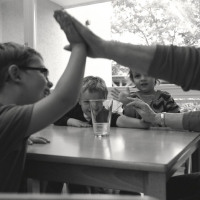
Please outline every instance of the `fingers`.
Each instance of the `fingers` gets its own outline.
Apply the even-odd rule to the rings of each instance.
[[[75,127],[82,128],[86,127],[84,128],[88,127],[91,127],[91,125],[86,123],[85,124],[83,123],[79,124],[74,124],[71,126]]]
[[[51,142],[47,139],[43,137],[37,137],[38,140],[43,141],[47,143],[49,143]]]
[[[115,89],[111,90],[111,93],[115,94],[115,96],[118,96],[120,92],[118,89],[114,88]]]
[[[33,143],[29,138],[28,141],[28,145],[32,145]]]
[[[63,28],[63,24],[64,26],[63,21],[64,21],[63,18],[64,18],[63,11],[61,10],[58,10],[54,11],[54,17],[55,19],[59,24],[61,28],[62,30]]]
[[[70,17],[71,21],[73,24],[75,28],[81,36],[83,39],[90,47],[94,45],[93,42],[96,42],[100,40],[101,42],[101,38],[100,38],[91,31],[89,31],[91,30],[82,24],[77,20],[69,14],[67,15]]]
[[[114,88],[115,89],[111,90],[111,96],[112,96],[114,100],[118,101],[119,100],[119,96],[120,92],[118,89]]]
[[[72,49],[71,45],[67,45],[63,47],[65,48],[64,49],[68,51],[71,51]]]
[[[37,144],[46,144],[51,142],[47,139],[43,137],[35,137],[31,136],[28,140],[28,144],[30,144],[30,145],[34,143]]]
[[[111,90],[111,96],[112,96],[114,100],[118,101],[118,94],[117,96],[114,92],[113,94]]]
[[[80,123],[81,127],[91,127],[91,125],[87,122],[84,122]]]
[[[125,106],[132,106],[136,107],[141,108],[147,104],[143,101],[137,98],[134,98],[128,97],[126,98],[130,100],[133,101],[129,103]]]
[[[83,124],[82,127],[92,127],[92,125],[88,124]]]
[[[72,121],[71,126],[76,127],[80,127],[78,128],[85,127],[91,127],[92,125],[87,122],[83,122],[79,120],[73,120],[73,123]]]
[[[130,88],[128,87],[127,86],[126,90],[130,95]]]
[[[73,23],[72,23],[70,15],[67,12],[60,10],[54,12],[54,17],[59,24],[62,30],[64,31],[69,42],[73,44],[76,43],[84,43],[83,39],[81,37],[77,31]],[[64,48],[67,50],[71,50],[68,45],[67,47]]]
[[[81,23],[69,14],[67,13],[75,27],[82,36],[85,35],[85,30],[87,29],[89,32],[89,29],[81,24]],[[92,33],[91,30],[90,32]]]

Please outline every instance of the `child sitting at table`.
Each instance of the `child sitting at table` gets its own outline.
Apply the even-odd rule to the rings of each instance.
[[[129,106],[125,106],[132,101],[126,98],[128,97],[135,98],[139,98],[145,102],[157,113],[167,112],[172,113],[178,113],[180,112],[180,108],[169,93],[165,91],[157,90],[156,91],[155,86],[158,80],[149,76],[141,74],[130,69],[129,74],[130,79],[135,85],[135,87],[139,90],[135,92],[130,93],[129,87],[127,87],[126,91],[124,91],[120,92],[119,90],[115,88],[111,91],[111,95],[112,95],[114,99],[122,103],[123,105],[123,114],[127,116],[139,119],[141,119],[141,116],[133,109]],[[153,124],[153,126],[157,126],[159,125]]]
[[[58,119],[71,108],[74,106],[74,102],[78,99],[80,88],[82,81],[85,67],[86,55],[86,47],[82,39],[79,35],[68,17],[64,11],[56,11],[53,15],[65,33],[70,43],[72,50],[69,62],[63,74],[51,95],[49,96],[51,84],[48,79],[48,69],[45,68],[42,56],[35,50],[31,48],[11,42],[5,43],[0,43],[0,169],[0,193],[12,192],[16,193],[19,191],[26,155],[27,141],[29,136],[37,132],[56,121]],[[73,85],[73,89],[71,88],[71,84]]]
[[[92,76],[88,76],[83,79],[83,83],[80,94],[79,100],[75,106],[74,108],[73,108],[53,124],[60,126],[67,126],[84,127],[88,127],[92,126],[92,123],[90,105],[89,100],[106,99],[107,99],[108,91],[105,81],[101,78]],[[135,119],[116,113],[112,113],[111,122],[111,127],[119,127],[140,128],[149,128],[150,124],[143,121],[143,120],[139,119]]]
[[[105,81],[101,78],[92,76],[88,76],[83,79],[83,82],[80,94],[79,100],[75,106],[74,108],[73,108],[57,121],[53,124],[60,126],[65,126],[86,127],[91,127],[92,125],[91,112],[90,107],[89,100],[103,99],[107,99],[108,91]],[[140,119],[136,119],[115,113],[112,113],[111,122],[111,127],[118,127],[141,128],[148,128],[152,125],[147,123]],[[63,183],[50,181],[47,185],[46,192],[47,193],[61,193],[63,185]],[[89,192],[88,187],[82,186],[82,187],[79,185],[69,184],[68,187],[70,193],[87,193]],[[93,187],[89,189],[95,190],[96,188],[94,189]],[[97,188],[97,190],[101,189],[101,191],[104,191],[100,188]]]

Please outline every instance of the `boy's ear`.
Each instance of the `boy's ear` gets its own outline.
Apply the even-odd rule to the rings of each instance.
[[[21,79],[20,75],[20,71],[17,65],[11,65],[8,70],[8,71],[10,78],[10,80],[11,78],[13,82],[19,82]]]
[[[78,100],[79,105],[81,105],[81,95],[80,93]]]

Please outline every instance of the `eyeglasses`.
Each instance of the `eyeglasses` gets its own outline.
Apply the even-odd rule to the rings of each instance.
[[[41,72],[43,74],[48,81],[48,76],[49,72],[47,68],[41,67],[23,67],[17,66],[22,70],[37,70]]]

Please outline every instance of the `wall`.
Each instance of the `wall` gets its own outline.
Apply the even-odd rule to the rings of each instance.
[[[61,31],[59,26],[53,17],[54,10],[62,8],[60,6],[48,0],[37,0],[37,36],[36,49],[42,54],[46,66],[50,72],[49,78],[53,82],[55,87],[58,80],[62,74],[66,66],[69,59],[70,53],[62,49],[68,42],[63,32]],[[17,43],[24,44],[24,35],[23,4],[23,0],[0,0],[0,16],[2,13],[0,24],[0,41],[5,42],[12,41]],[[69,12],[78,18],[81,22],[85,23],[88,18],[91,22],[90,28],[97,34],[102,37],[106,39],[110,39],[110,2],[92,5],[69,9]],[[112,78],[111,61],[107,60],[99,59],[91,59],[87,59],[86,67],[85,76],[91,75],[98,76],[102,77],[106,82],[107,86],[112,86]],[[2,27],[1,25],[2,20]]]
[[[103,38],[107,40],[110,40],[111,36],[111,26],[110,22],[111,12],[111,4],[110,2],[107,2],[103,3],[95,4],[93,5],[83,6],[75,8],[68,9],[66,10],[81,22],[81,23],[85,25],[86,20],[89,20],[91,24],[88,26],[94,33]],[[111,87],[112,85],[112,73],[111,62],[110,60],[100,59],[94,59],[88,58],[87,60],[86,67],[85,76],[91,75],[96,76],[98,76],[104,79],[107,85],[107,86]]]
[[[1,39],[2,37],[2,42],[8,42],[10,41],[22,44],[24,44],[23,21],[23,0],[11,0],[9,1],[3,1],[1,4],[1,11],[2,15],[1,19],[2,23],[1,30],[2,28],[2,32]]]
[[[54,83],[54,87],[55,85],[62,74],[67,64],[70,54],[70,53],[62,49],[66,45],[67,41],[63,31],[60,28],[58,24],[53,17],[53,14],[54,10],[60,9],[60,6],[47,0],[37,0],[37,49],[42,55],[43,56],[46,67],[49,69],[50,73],[49,78]]]
[[[53,13],[55,9],[60,9],[60,6],[48,0],[37,0],[37,42],[36,46],[37,50],[41,53],[44,59],[44,63],[50,72],[50,79],[54,84],[56,84],[64,69],[65,68],[70,55],[71,54],[63,50],[63,48],[67,41],[64,34],[53,17]],[[10,41],[22,44],[24,44],[24,31],[23,8],[23,0],[9,0],[5,1],[0,1],[0,15],[2,15],[0,22],[2,21],[2,27],[0,23],[0,33],[2,32],[2,38],[0,34],[0,39],[2,42],[6,42]]]

